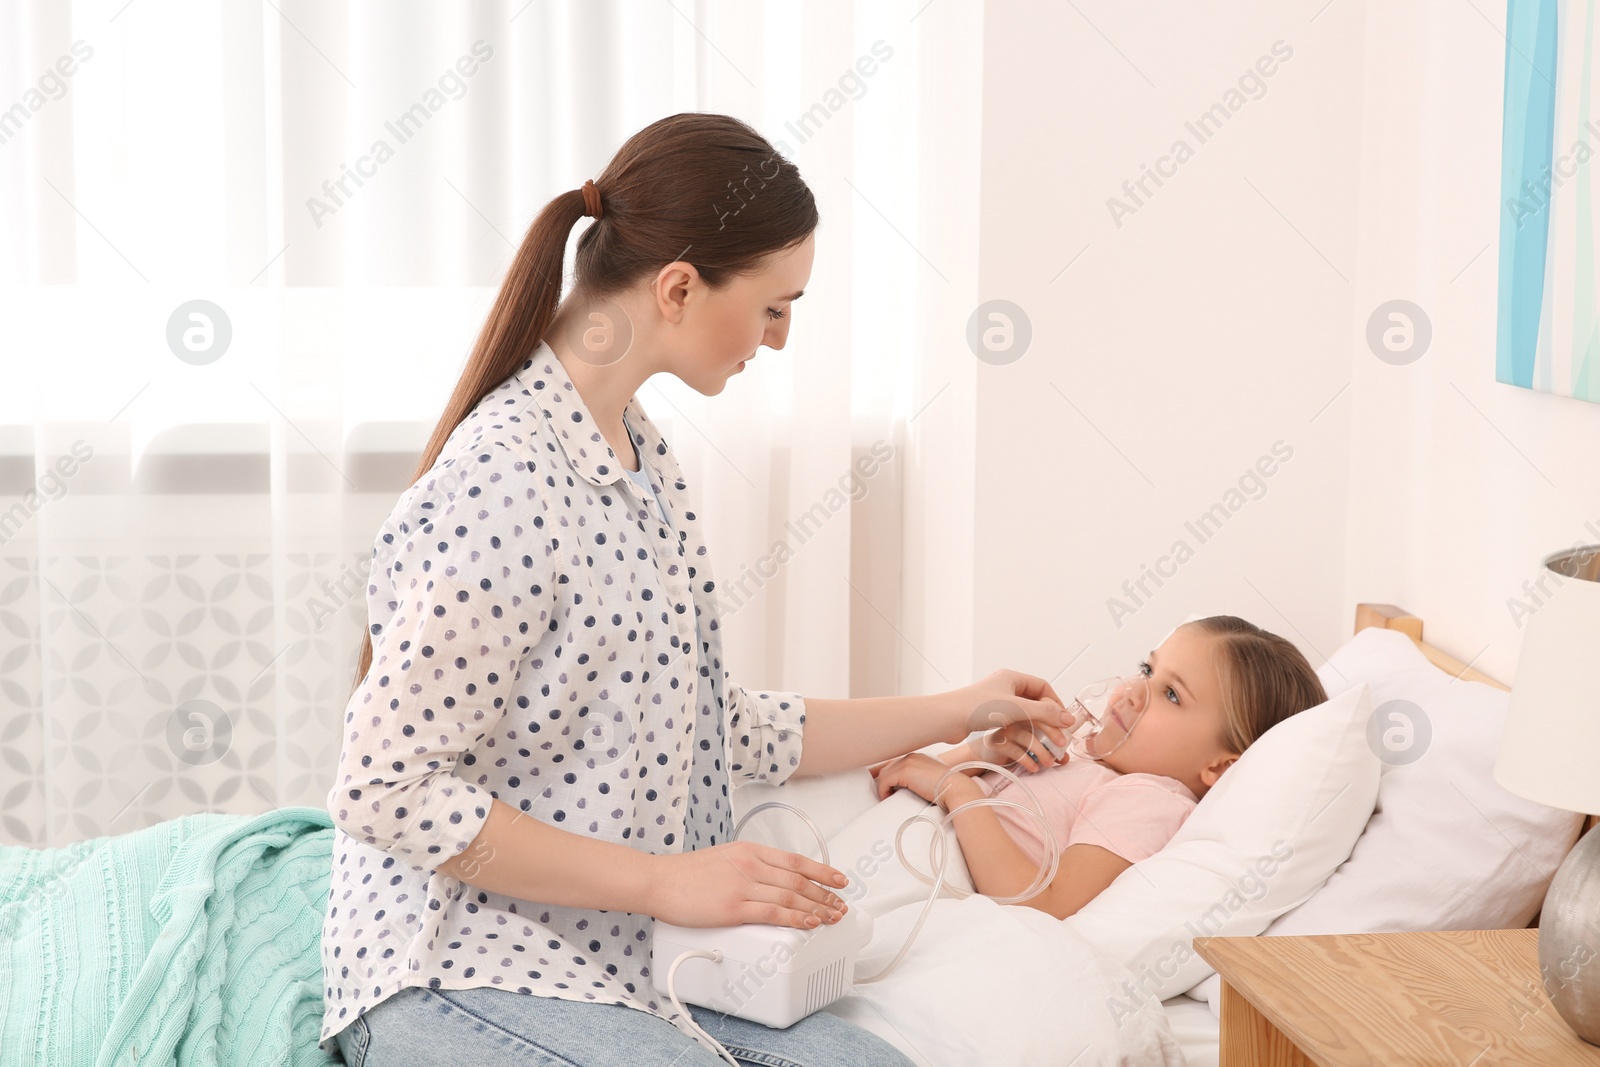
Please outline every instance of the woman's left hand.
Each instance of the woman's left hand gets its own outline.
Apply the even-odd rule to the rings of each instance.
[[[940,779],[952,770],[949,765],[925,753],[914,752],[890,760],[871,769],[877,784],[877,792],[880,799],[887,797],[896,787],[907,788],[930,803],[936,802],[935,789]],[[975,784],[968,775],[957,772],[949,775],[941,795],[946,801],[957,792],[974,788]]]
[[[966,726],[968,733],[977,730],[989,731],[1014,723],[1033,721],[1050,724],[1070,732],[1075,720],[1066,710],[1067,704],[1056,693],[1048,681],[1038,677],[1010,670],[998,670],[978,682],[956,691],[960,696],[967,717]]]

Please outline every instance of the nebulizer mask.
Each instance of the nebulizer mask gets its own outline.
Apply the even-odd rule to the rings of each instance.
[[[1141,671],[1131,676],[1106,678],[1090,683],[1079,690],[1067,709],[1076,720],[1069,737],[1066,751],[1080,759],[1101,760],[1118,749],[1129,737],[1149,706],[1149,678]],[[1041,739],[1059,761],[1063,755],[1046,735],[1041,735]]]
[[[688,1019],[688,1024],[720,1057],[737,1067],[736,1061],[686,1013],[685,1001],[782,1029],[831,1003],[857,986],[882,980],[904,959],[940,893],[962,897],[972,895],[958,886],[946,885],[945,824],[959,812],[982,806],[1018,808],[1040,825],[1048,861],[1026,889],[1012,897],[990,897],[998,904],[1020,903],[1034,897],[1053,881],[1061,861],[1055,833],[1036,795],[1016,774],[989,761],[975,760],[953,764],[937,781],[933,795],[941,796],[948,780],[971,766],[995,771],[1020,789],[1023,801],[989,795],[957,805],[934,819],[929,811],[906,819],[895,836],[894,851],[908,872],[933,889],[897,956],[877,975],[854,977],[855,959],[871,939],[873,922],[863,910],[851,907],[838,922],[811,929],[752,923],[720,928],[685,928],[657,919],[652,936],[652,982],[657,992],[667,995]],[[1067,752],[1080,759],[1101,760],[1124,743],[1148,707],[1148,679],[1141,673],[1129,677],[1104,679],[1082,687],[1067,708],[1073,719],[1066,749],[1060,752],[1045,732],[1037,731],[1034,737],[1063,760]],[[906,831],[919,821],[932,824],[927,875],[906,854],[901,843]],[[748,819],[767,808],[784,808],[799,816],[814,832],[824,865],[830,863],[825,838],[805,811],[773,800],[750,809],[732,830],[734,840]]]

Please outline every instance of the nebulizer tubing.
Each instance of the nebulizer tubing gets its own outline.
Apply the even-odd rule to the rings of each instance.
[[[948,861],[945,852],[943,826],[960,811],[982,806],[1010,806],[1038,820],[1043,832],[1048,862],[1024,891],[1012,897],[990,897],[998,904],[1012,904],[1031,899],[1053,880],[1059,868],[1060,857],[1054,832],[1035,793],[1011,771],[988,761],[970,760],[953,765],[936,783],[933,796],[938,797],[946,778],[969,767],[982,767],[995,770],[1021,788],[1033,806],[990,795],[958,805],[936,821],[928,818],[925,812],[907,819],[896,832],[895,851],[906,870],[921,881],[934,887],[917,921],[898,954],[884,970],[869,978],[855,980],[854,984],[867,984],[881,980],[900,963],[919,933],[934,902],[944,885],[944,873]],[[1126,741],[1148,704],[1148,682],[1141,676],[1131,679],[1107,678],[1083,687],[1070,705],[1084,713],[1076,716],[1068,751],[1085,759],[1097,761]],[[1094,710],[1085,703],[1085,694],[1093,692],[1094,698],[1104,698],[1109,686],[1125,687],[1135,680],[1143,686],[1139,710],[1123,728],[1122,736],[1104,752],[1094,753],[1093,739],[1104,729],[1105,713],[1097,702]],[[933,822],[935,830],[929,849],[930,863],[939,869],[932,881],[908,861],[901,844],[905,830],[915,821]],[[972,894],[958,887],[948,887],[956,895],[963,898]],[[1053,753],[1056,746],[1041,738]],[[1079,731],[1086,728],[1091,732],[1079,737]],[[934,858],[935,844],[938,848],[938,859]]]
[[[948,861],[943,832],[944,825],[959,812],[982,806],[1007,806],[1020,809],[1037,820],[1043,830],[1046,852],[1050,858],[1024,892],[1010,897],[992,897],[998,904],[1013,904],[1032,898],[1054,879],[1059,867],[1055,834],[1035,793],[1012,772],[989,761],[971,760],[952,765],[936,782],[933,796],[938,797],[946,780],[969,767],[982,767],[996,771],[1020,787],[1032,802],[1032,806],[991,795],[965,802],[948,811],[938,820],[930,819],[925,811],[902,822],[896,834],[895,845],[896,854],[907,871],[933,888],[914,926],[894,959],[879,974],[863,979],[852,979],[855,985],[868,984],[882,980],[901,962],[921,931],[931,907],[944,887],[960,897],[973,895],[959,887],[944,885],[944,876]],[[696,1022],[675,990],[675,975],[680,965],[690,958],[705,958],[721,963],[723,953],[719,950],[690,950],[680,954],[669,967],[666,980],[670,999],[688,1025],[716,1050],[732,1067],[741,1067],[722,1045]],[[902,844],[903,834],[914,822],[928,822],[935,827],[929,850],[930,865],[938,868],[932,881],[907,859]],[[768,808],[783,808],[799,816],[812,832],[817,842],[823,864],[831,865],[826,840],[813,820],[802,810],[780,801],[768,801],[753,807],[735,825],[729,840],[736,840],[745,823],[756,814]]]
[[[1032,898],[1053,881],[1061,863],[1055,834],[1034,791],[1007,768],[985,760],[969,760],[952,765],[935,783],[934,796],[939,797],[946,780],[972,766],[994,770],[1022,789],[1032,806],[990,794],[961,804],[934,821],[924,812],[903,821],[895,836],[895,852],[903,867],[916,878],[933,888],[916,922],[894,959],[878,974],[865,979],[852,978],[853,986],[882,981],[903,959],[925,924],[929,911],[945,886],[944,875],[948,863],[943,828],[955,815],[972,807],[1014,807],[1037,820],[1042,830],[1048,861],[1024,891],[1011,897],[990,897],[998,904],[1016,904]],[[1082,688],[1070,706],[1085,713],[1076,716],[1066,753],[1058,753],[1048,738],[1040,738],[1061,763],[1067,754],[1098,762],[1125,741],[1149,704],[1148,677],[1141,674],[1132,678],[1106,678]],[[1123,734],[1104,751],[1096,753],[1092,742],[1104,729],[1111,710],[1108,701],[1126,689],[1131,681],[1142,686],[1139,707],[1126,722],[1117,719]],[[670,998],[689,1026],[709,1043],[732,1067],[741,1067],[726,1050],[694,1020],[673,987],[677,969],[685,960],[699,957],[721,962],[724,953],[717,949],[683,951],[669,967],[666,980]],[[938,868],[932,880],[909,862],[901,843],[906,829],[919,820],[935,826],[929,848],[930,866]],[[770,807],[784,808],[799,816],[811,830],[821,853],[821,863],[830,864],[826,840],[813,820],[804,811],[776,800],[757,805],[743,816],[732,830],[730,841],[738,839],[739,832],[752,816]],[[947,887],[960,898],[973,894],[958,887]],[[1095,710],[1085,703],[1085,694],[1092,694]],[[1090,734],[1080,735],[1085,726]]]
[[[946,812],[938,820],[930,819],[925,811],[904,821],[896,833],[895,850],[904,868],[915,877],[934,887],[916,922],[895,958],[879,973],[868,978],[853,979],[856,985],[881,981],[901,962],[920,932],[930,910],[943,887],[964,898],[973,894],[956,886],[945,887],[944,879],[948,858],[945,848],[944,825],[958,813],[971,808],[990,806],[1007,806],[1019,809],[1037,819],[1043,830],[1048,863],[1041,866],[1038,874],[1023,892],[1011,897],[990,897],[998,904],[1019,903],[1033,897],[1053,880],[1060,866],[1054,832],[1035,793],[1013,773],[989,761],[971,760],[955,764],[937,780],[933,792],[937,798],[946,779],[968,767],[983,767],[997,771],[1022,789],[1032,801],[1032,808],[1024,804],[990,795],[960,804]],[[932,881],[908,861],[902,846],[903,835],[913,822],[927,822],[935,826],[929,849],[930,866],[937,866],[937,872]],[[938,856],[934,857],[936,844]]]
[[[943,831],[944,825],[958,813],[967,809],[986,806],[1007,806],[1019,809],[1036,819],[1043,829],[1048,861],[1025,890],[1015,896],[990,898],[1000,904],[1018,903],[1032,898],[1054,879],[1059,867],[1055,834],[1035,793],[1013,773],[998,765],[983,760],[970,760],[953,765],[936,782],[933,792],[938,797],[946,780],[969,767],[982,767],[996,771],[1020,787],[1032,802],[1032,806],[990,795],[963,803],[946,812],[937,820],[929,818],[927,811],[906,819],[896,832],[895,849],[902,866],[917,879],[934,887],[916,923],[896,956],[887,967],[871,978],[853,979],[853,984],[868,984],[882,980],[899,964],[920,932],[929,911],[943,887],[962,898],[972,895],[969,891],[943,884],[948,861]],[[930,866],[938,868],[932,881],[909,861],[902,846],[903,834],[916,822],[927,822],[935,827],[929,847]],[[821,863],[830,864],[826,842],[816,825],[804,811],[773,800],[751,808],[733,829],[733,840],[751,816],[768,807],[783,807],[799,815],[812,831],[821,852]]]

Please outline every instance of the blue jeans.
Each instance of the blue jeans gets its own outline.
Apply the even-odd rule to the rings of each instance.
[[[726,1061],[665,1020],[626,1005],[564,1000],[489,987],[460,990],[407,987],[351,1022],[336,1038],[348,1067],[658,1067],[726,1067]],[[882,1038],[826,1011],[818,1011],[782,1030],[695,1005],[686,1005],[693,1018],[739,1062],[767,1067],[913,1067],[913,1062]]]

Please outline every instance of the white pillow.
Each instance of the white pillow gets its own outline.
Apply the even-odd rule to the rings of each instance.
[[[1371,627],[1348,641],[1318,673],[1330,693],[1364,681],[1372,692],[1375,724],[1368,736],[1382,762],[1378,800],[1373,815],[1347,861],[1312,900],[1274,921],[1267,934],[1523,928],[1538,914],[1547,884],[1580,832],[1583,816],[1521,798],[1500,786],[1491,774],[1509,708],[1510,694],[1487,684],[1455,680],[1432,664],[1407,635]]]
[[[1368,740],[1382,762],[1376,810],[1348,858],[1310,900],[1280,917],[1264,930],[1269,935],[1522,928],[1538,913],[1547,884],[1580,831],[1583,816],[1529,801],[1508,792],[1493,779],[1492,768],[1509,706],[1509,694],[1490,685],[1456,680],[1432,665],[1409,637],[1398,632],[1369,627],[1354,636],[1317,672],[1330,694],[1363,683],[1369,687],[1375,707]],[[1192,995],[1206,997],[1220,1017],[1220,978],[1212,977]]]
[[[1143,994],[1162,1001],[1185,991],[1215,971],[1191,948],[1194,936],[1247,936],[1261,933],[1276,917],[1306,901],[1346,858],[1372,812],[1379,784],[1380,763],[1365,739],[1372,708],[1367,686],[1359,685],[1322,704],[1282,720],[1259,738],[1219,779],[1164,848],[1127,869],[1091,902],[1063,921],[1111,956],[1128,964]]]

